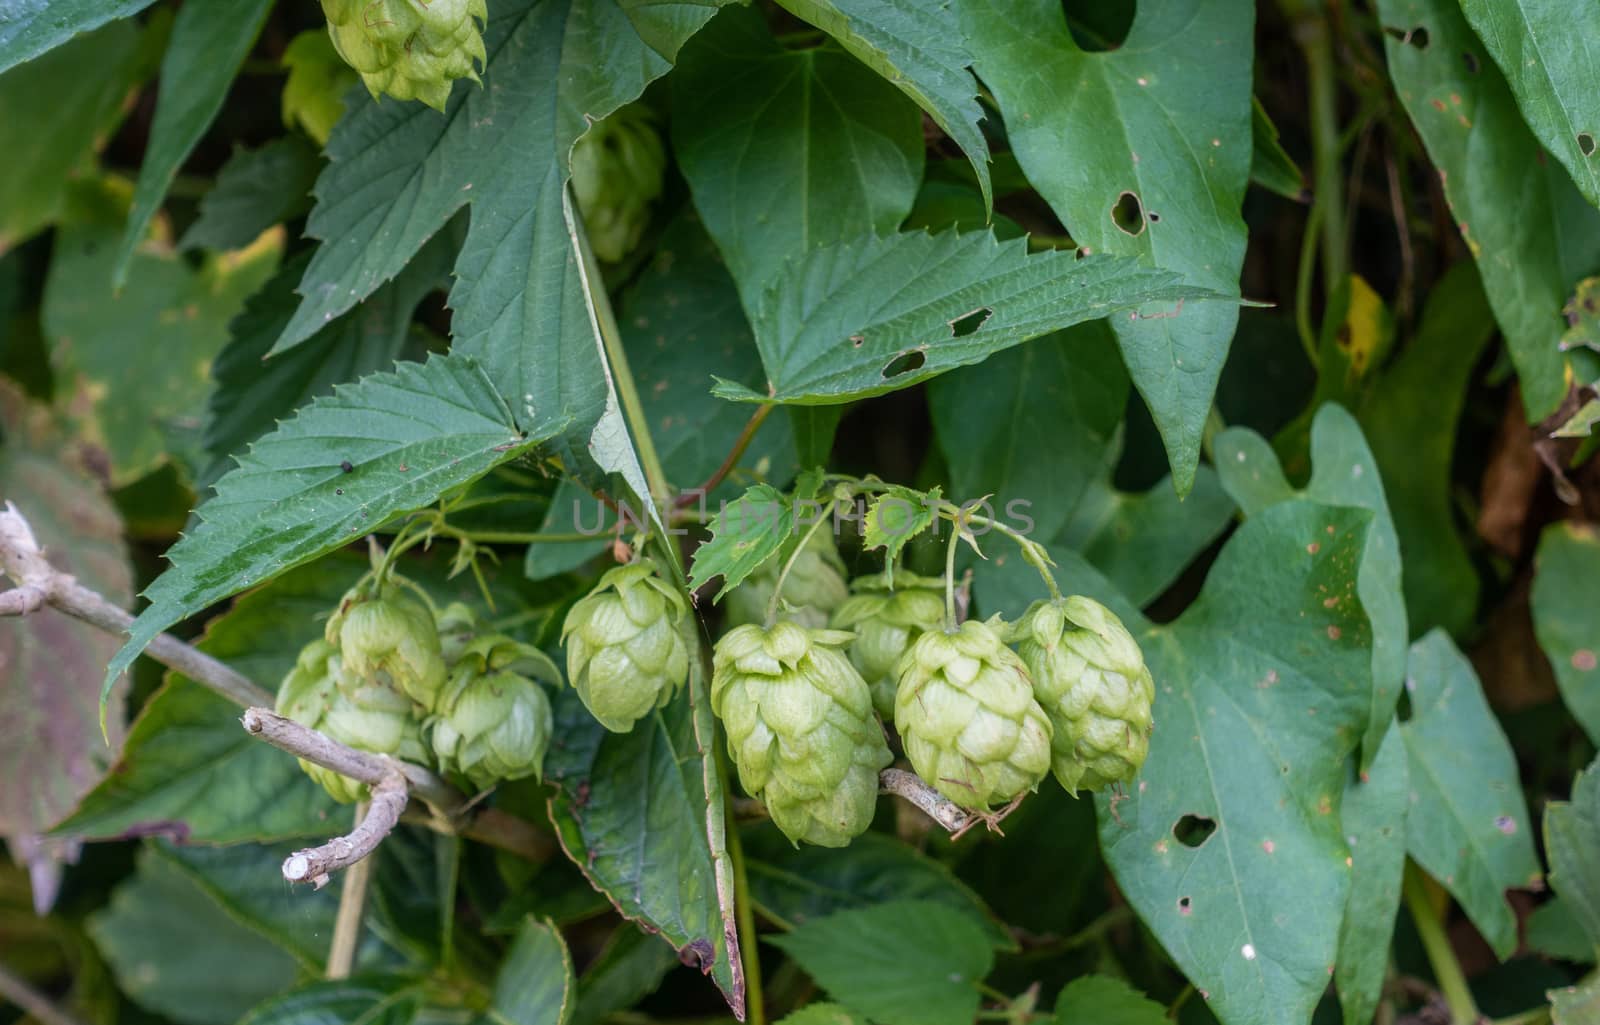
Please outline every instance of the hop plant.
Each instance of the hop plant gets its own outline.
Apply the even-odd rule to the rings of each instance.
[[[683,630],[688,618],[688,605],[680,593],[659,576],[656,565],[648,559],[609,570],[587,596],[574,605],[564,621],[562,639],[566,648],[568,676],[583,703],[601,724],[613,732],[628,732],[639,719],[665,704],[688,678],[689,653]]]
[[[800,625],[810,628],[826,628],[832,613],[849,597],[849,588],[845,578],[845,568],[831,537],[820,530],[813,534],[800,553],[784,582],[781,600],[790,606],[789,618]],[[763,623],[770,600],[787,557],[786,551],[766,561],[726,597],[725,605],[729,626]]]
[[[296,35],[285,49],[281,61],[287,73],[281,97],[281,107],[284,124],[290,127],[298,126],[320,146],[325,145],[335,124],[344,111],[343,97],[359,76],[340,57],[331,42],[331,35],[317,30],[307,30]]]
[[[1013,629],[1019,655],[1031,670],[1037,698],[1054,725],[1052,768],[1057,779],[1069,792],[1096,791],[1113,784],[1132,782],[1145,760],[1153,721],[1154,683],[1138,644],[1120,620],[1101,604],[1079,595],[1055,602],[1036,602]]]
[[[715,645],[712,705],[727,730],[729,751],[746,791],[764,801],[774,822],[792,842],[840,848],[869,827],[878,791],[878,772],[893,761],[881,729],[872,713],[870,691],[841,648],[852,639],[846,632],[806,628],[792,622],[780,622],[770,629],[748,624],[731,630]]]
[[[665,150],[648,107],[632,103],[593,125],[577,142],[572,153],[573,189],[596,257],[607,262],[618,262],[637,245],[650,218],[650,207],[661,194],[666,163]]]
[[[931,630],[923,633],[905,653],[897,668],[898,683],[894,718],[905,752],[919,776],[959,806],[980,811],[1008,802],[1035,788],[1050,768],[1052,725],[1034,696],[1026,665],[1004,643],[997,618],[987,623],[969,619],[955,631]]]
[[[386,584],[371,595],[364,584],[347,593],[326,627],[325,638],[339,647],[345,672],[357,678],[390,687],[414,701],[424,713],[432,710],[447,676],[438,626],[429,608],[394,584]]]
[[[322,0],[331,38],[340,56],[358,72],[374,98],[384,93],[402,100],[418,99],[442,112],[456,78],[479,80],[475,68],[487,60],[479,25],[487,19],[486,0]]]
[[[438,712],[427,721],[428,738],[442,771],[465,779],[480,791],[502,781],[534,777],[542,779],[543,763],[553,728],[550,701],[533,676],[559,685],[560,677],[555,664],[538,649],[497,633],[474,637],[453,666],[449,683],[441,695]]]
[[[409,698],[382,685],[353,679],[344,671],[338,647],[324,639],[316,639],[302,649],[295,664],[280,686],[275,709],[281,714],[351,747],[423,764],[430,760]],[[351,804],[366,797],[367,785],[302,759],[299,766],[337,801]]]
[[[941,581],[901,571],[890,578],[887,573],[858,578],[851,583],[852,595],[833,613],[831,627],[856,633],[848,649],[850,658],[870,687],[875,708],[884,721],[893,721],[896,680],[895,669],[907,649],[923,632],[940,628],[945,614]]]

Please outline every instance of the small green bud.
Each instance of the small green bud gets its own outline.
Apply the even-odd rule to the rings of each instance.
[[[851,583],[852,595],[834,612],[830,626],[836,629],[854,631],[855,637],[849,648],[849,656],[871,689],[875,711],[886,721],[893,721],[897,664],[908,648],[924,631],[942,628],[945,609],[942,580],[900,571],[889,577],[888,573],[858,578]]]
[[[1035,698],[1025,664],[1003,643],[998,618],[989,622],[969,620],[953,632],[925,631],[904,654],[898,667],[895,721],[906,753],[918,775],[961,807],[982,811],[1009,802],[1035,787],[1050,769],[1052,725]]]
[[[1018,653],[1030,669],[1037,698],[1054,725],[1052,768],[1058,780],[1068,791],[1097,791],[1113,784],[1132,782],[1145,760],[1153,721],[1154,682],[1136,640],[1115,615],[1099,603],[1080,595],[1053,602],[1037,601],[1014,627]]]
[[[831,614],[849,597],[849,588],[845,578],[845,568],[832,539],[825,529],[816,532],[796,559],[785,582],[780,602],[789,606],[788,618],[807,628],[826,628]],[[724,602],[728,626],[764,623],[769,602],[792,547],[788,546],[765,562],[728,595]]]
[[[420,601],[392,585],[377,596],[367,597],[359,589],[349,592],[327,625],[325,637],[339,645],[345,672],[357,678],[382,684],[405,694],[425,712],[432,710],[447,674],[437,625],[430,610]]]
[[[604,262],[618,262],[636,247],[649,221],[651,205],[661,196],[667,156],[648,106],[630,103],[594,125],[577,141],[572,154],[572,185],[594,254]]]
[[[454,78],[478,79],[476,69],[488,59],[479,27],[487,18],[486,0],[322,0],[331,38],[340,56],[358,72],[375,98],[383,92],[402,100],[418,99],[442,112],[449,97]]]
[[[603,726],[614,732],[629,732],[638,720],[667,703],[688,678],[689,651],[684,632],[690,620],[688,606],[681,594],[659,576],[656,565],[648,559],[608,570],[589,594],[573,606],[565,621],[561,638],[566,647],[568,676],[583,703]]]
[[[871,708],[871,696],[865,682],[841,650],[852,638],[848,633],[808,628],[782,621],[769,630],[752,624],[730,630],[715,646],[712,705],[727,730],[728,749],[746,791],[764,801],[775,824],[795,843],[803,842],[841,848],[871,825],[878,791],[878,772],[893,760]]]

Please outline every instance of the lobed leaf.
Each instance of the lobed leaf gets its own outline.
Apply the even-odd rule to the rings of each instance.
[[[724,581],[713,598],[719,601],[783,547],[794,532],[795,508],[790,499],[768,484],[756,484],[719,511],[709,524],[712,537],[696,549],[689,573],[690,588],[697,591],[712,579],[721,576]]]
[[[214,186],[201,198],[195,220],[182,235],[179,248],[226,250],[244,247],[270,227],[309,210],[310,193],[322,164],[318,151],[298,136],[282,136],[254,149],[236,148],[218,173]],[[300,264],[294,280],[297,284],[305,266]]]

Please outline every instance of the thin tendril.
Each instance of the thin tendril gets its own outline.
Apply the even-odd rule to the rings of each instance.
[[[822,510],[818,519],[804,535],[783,566],[768,604],[765,627],[770,630],[775,622],[780,599],[784,585],[791,570],[800,555],[820,528],[832,518],[837,501],[830,501]]]

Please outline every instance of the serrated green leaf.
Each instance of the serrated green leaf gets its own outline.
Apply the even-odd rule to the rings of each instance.
[[[492,1010],[496,1021],[512,1025],[565,1025],[570,1016],[574,985],[571,955],[560,933],[553,924],[529,919],[523,926],[506,955],[495,981],[492,998]]]
[[[1057,1025],[1162,1025],[1167,1021],[1166,1009],[1143,995],[1123,981],[1106,976],[1090,975],[1073,980],[1058,995],[1053,1016]]]
[[[1396,918],[1399,908],[1406,853],[1405,818],[1410,791],[1406,750],[1397,730],[1392,724],[1367,770],[1347,782],[1340,812],[1351,856],[1351,888],[1340,933],[1335,978],[1345,1025],[1371,1025],[1387,976]]]
[[[1231,428],[1215,441],[1216,460],[1223,485],[1247,517],[1280,502],[1304,498],[1327,505],[1349,506],[1370,511],[1374,516],[1361,556],[1357,588],[1360,602],[1372,627],[1370,687],[1363,687],[1371,710],[1359,733],[1362,768],[1370,766],[1390,725],[1406,670],[1406,646],[1409,635],[1402,592],[1398,542],[1378,466],[1355,419],[1341,407],[1330,402],[1318,410],[1311,424],[1312,479],[1302,492],[1291,491],[1267,442],[1252,431]]]
[[[988,233],[946,234],[909,233],[869,238],[813,249],[793,259],[765,293],[753,324],[769,382],[765,393],[721,381],[712,393],[741,401],[817,404],[839,403],[906,388],[952,368],[975,363],[998,351],[1075,324],[1128,310],[1147,302],[1210,294],[1179,282],[1175,275],[1114,257],[1086,257],[1055,250],[1029,255],[1024,240],[1001,243]]]
[[[698,590],[715,577],[722,576],[723,582],[714,597],[719,601],[756,569],[780,550],[793,533],[795,511],[788,497],[767,484],[758,484],[748,489],[736,500],[727,504],[712,520],[709,528],[713,536],[696,549],[689,574],[691,589]]]
[[[158,633],[211,604],[351,542],[402,513],[417,509],[476,480],[494,467],[528,453],[563,427],[559,409],[524,410],[519,421],[480,365],[468,356],[433,356],[426,364],[400,364],[394,373],[373,375],[306,406],[297,416],[257,442],[216,485],[216,496],[199,508],[200,525],[168,551],[169,568],[144,592],[151,602],[131,627],[129,639],[108,668],[107,687]]]
[[[118,289],[126,285],[130,263],[174,177],[222,107],[232,81],[255,42],[273,6],[273,0],[212,0],[179,7],[161,69],[161,85],[128,221],[113,265],[112,280]]]
[[[972,62],[951,4],[921,4],[911,0],[781,0],[782,7],[826,32],[869,67],[909,96],[966,153],[987,209],[992,203],[988,145],[978,123],[984,115],[977,101],[977,85],[968,69]]]
[[[960,912],[927,901],[899,900],[829,915],[767,940],[793,957],[834,999],[881,1025],[970,1025],[979,1005],[979,984],[993,966],[993,949],[983,929]]]
[[[1452,894],[1499,957],[1509,957],[1517,943],[1517,923],[1504,891],[1540,884],[1540,867],[1533,848],[1533,823],[1522,794],[1514,755],[1485,698],[1472,666],[1442,631],[1434,630],[1411,646],[1406,683],[1413,713],[1400,725],[1408,756],[1411,798],[1406,829],[1408,854]]]
[[[686,46],[673,76],[673,145],[706,228],[717,241],[748,310],[757,311],[766,286],[782,271],[786,258],[816,246],[836,243],[864,234],[894,232],[911,208],[922,174],[924,145],[918,108],[858,60],[833,47],[787,50],[775,42],[758,11],[735,8],[726,11]]]
[[[925,493],[893,484],[884,492],[871,500],[864,515],[863,528],[863,544],[868,551],[884,547],[886,561],[892,565],[899,557],[905,545],[926,531],[935,522],[937,505],[942,499],[941,488],[935,487]]]
[[[318,151],[297,136],[283,136],[254,149],[236,148],[219,172],[214,186],[200,199],[198,215],[182,237],[178,247],[228,250],[245,246],[270,227],[310,209],[310,191],[322,166]]]
[[[1299,202],[1307,201],[1309,194],[1304,174],[1282,146],[1277,127],[1271,120],[1259,98],[1252,99],[1252,135],[1253,145],[1250,181],[1282,197]]]
[[[1546,851],[1550,866],[1549,884],[1588,938],[1591,958],[1600,947],[1600,760],[1575,776],[1569,801],[1547,803],[1543,820]]]
[[[116,19],[126,18],[149,6],[152,0],[14,0],[0,16],[0,72],[4,72],[16,65],[32,60],[81,33],[87,32]]]
[[[1590,525],[1570,521],[1546,526],[1537,551],[1531,601],[1534,627],[1539,643],[1549,661],[1567,707],[1592,740],[1600,744],[1600,615],[1593,596],[1600,577],[1600,534]]]
[[[1554,411],[1566,394],[1566,358],[1557,347],[1565,324],[1559,314],[1576,282],[1600,265],[1600,214],[1585,201],[1562,166],[1545,158],[1533,133],[1525,126],[1507,82],[1472,31],[1455,0],[1377,0],[1382,23],[1398,33],[1384,38],[1388,65],[1398,93],[1437,168],[1456,224],[1479,266],[1485,290],[1518,371],[1524,407],[1534,422]]]
[[[1240,211],[1251,168],[1251,105],[1254,5],[1246,0],[1213,0],[1139,7],[1123,45],[1106,52],[1083,52],[1071,36],[1060,5],[1044,0],[1010,0],[963,8],[977,73],[993,91],[1021,166],[1079,245],[1093,252],[1135,256],[1217,296],[1237,296],[1247,233]],[[1112,319],[1127,366],[1161,433],[1180,495],[1188,492],[1198,460],[1201,436],[1238,317],[1238,303],[1223,300],[1141,310],[1142,316]]]
[[[1196,600],[1173,625],[1152,627],[1131,621],[1156,682],[1155,729],[1141,778],[1123,798],[1098,797],[1101,850],[1129,900],[1222,1022],[1306,1021],[1327,987],[1350,886],[1349,852],[1336,809],[1345,783],[1343,766],[1370,714],[1371,632],[1357,596],[1357,574],[1372,513],[1300,500],[1275,504],[1248,519],[1223,548]]]
[[[1462,0],[1461,9],[1503,73],[1525,119],[1542,146],[1562,163],[1591,204],[1600,205],[1600,158],[1593,157],[1600,138],[1600,69],[1595,62],[1591,44],[1600,36],[1600,10],[1591,5],[1566,3],[1561,0]]]

